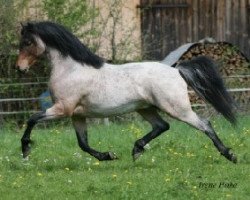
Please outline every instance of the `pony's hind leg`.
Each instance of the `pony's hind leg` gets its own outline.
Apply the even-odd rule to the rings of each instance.
[[[207,120],[203,120],[206,125],[206,130],[205,128],[204,132],[213,142],[215,146],[221,154],[222,155],[234,163],[237,163],[237,159],[236,155],[233,155],[235,154],[229,152],[230,150],[230,148],[225,147],[221,140],[219,138],[216,133],[212,127],[211,123]]]
[[[185,122],[199,130],[205,133],[213,142],[218,151],[225,157],[229,160],[235,163],[236,163],[237,160],[235,155],[229,152],[230,149],[226,147],[223,143],[219,138],[208,120],[199,118],[196,113],[192,110],[191,105],[189,98],[186,84],[179,84],[178,86],[177,82],[174,86],[176,87],[174,91],[169,91],[165,93],[161,93],[159,92],[154,94],[155,103],[158,108],[167,113],[173,117],[181,121]]]
[[[135,142],[134,147],[132,151],[133,160],[136,160],[144,151],[144,146],[148,143],[153,139],[159,136],[159,135],[170,128],[169,124],[163,120],[157,112],[156,108],[152,107],[151,108],[143,109],[137,111],[140,115],[152,125],[152,131],[150,132],[140,139],[139,139]]]
[[[99,152],[91,148],[88,143],[87,127],[86,122],[86,118],[73,116],[72,119],[73,125],[75,129],[78,142],[79,145],[82,150],[88,153],[96,158],[100,161],[111,160],[117,159],[116,155],[114,153],[110,152]]]
[[[222,155],[229,160],[235,163],[237,162],[237,160],[236,156],[232,153],[229,152],[230,148],[225,147],[225,146],[218,136],[217,135],[212,126],[210,122],[206,119],[201,119],[201,118],[197,116],[195,112],[191,110],[191,107],[186,113],[182,113],[179,115],[175,115],[174,117],[189,124],[190,125],[203,132],[211,139],[214,145],[221,154]]]

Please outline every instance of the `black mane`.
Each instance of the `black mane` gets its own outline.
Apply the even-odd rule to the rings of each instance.
[[[64,27],[58,24],[50,22],[39,22],[35,23],[34,22],[30,23],[26,23],[28,24],[24,26],[23,25],[22,34],[29,33],[36,35],[38,35],[45,44],[50,47],[56,49],[64,56],[69,56],[71,57],[78,62],[90,65],[96,68],[100,68],[103,64],[104,60],[90,51],[84,44],[82,44],[80,40]]]

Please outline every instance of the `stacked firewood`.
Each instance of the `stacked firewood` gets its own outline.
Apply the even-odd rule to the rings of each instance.
[[[229,43],[223,42],[217,42],[213,43],[198,43],[193,46],[185,53],[181,57],[179,61],[185,60],[189,60],[197,56],[204,55],[208,56],[215,60],[218,65],[218,69],[224,80],[226,87],[231,89],[250,88],[250,65],[249,61],[243,53],[239,51],[239,49],[233,45]],[[239,92],[235,92],[231,93],[235,101],[239,104],[246,105],[250,106],[250,91],[243,91]],[[191,92],[190,95],[192,103],[197,104],[202,104],[203,102],[198,96]]]
[[[206,55],[212,58],[219,63],[219,70],[223,76],[237,75],[242,74],[249,74],[250,66],[249,60],[234,46],[232,44],[224,42],[218,42],[214,43],[198,43],[193,46],[184,54],[182,56],[179,60],[189,60],[196,56],[202,55]]]

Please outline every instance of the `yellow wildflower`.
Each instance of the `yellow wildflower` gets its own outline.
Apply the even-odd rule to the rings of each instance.
[[[92,164],[96,166],[100,165],[101,164],[97,161],[94,163]]]
[[[43,176],[43,174],[39,172],[38,171],[37,176]]]

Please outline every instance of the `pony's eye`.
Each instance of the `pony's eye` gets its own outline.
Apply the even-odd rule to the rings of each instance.
[[[22,44],[24,46],[29,46],[33,43],[29,40],[24,40]]]
[[[30,41],[29,41],[25,42],[26,47],[27,46],[29,46],[33,43]]]

